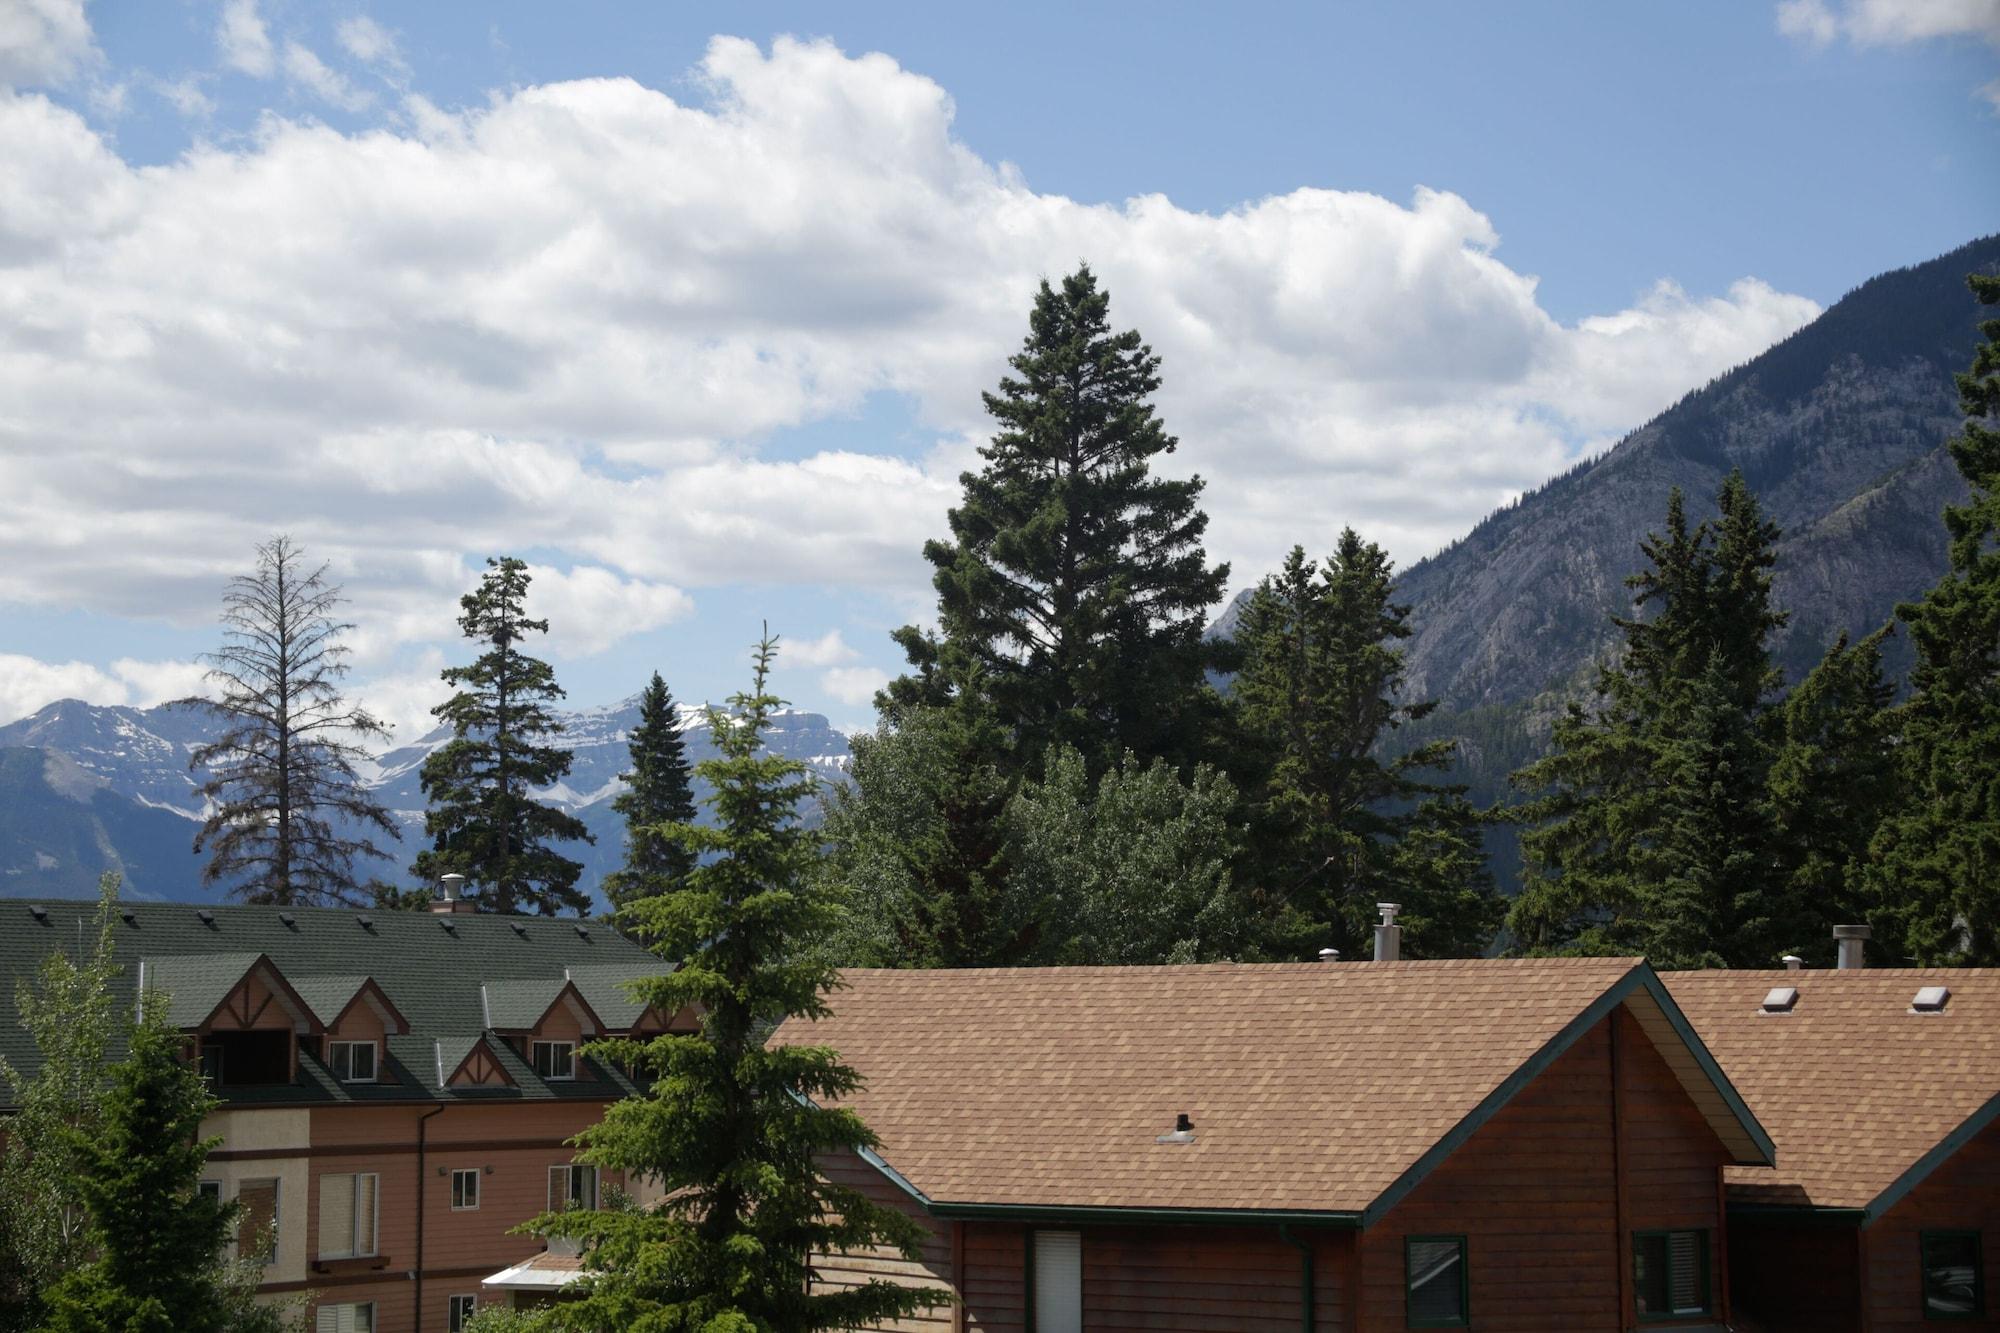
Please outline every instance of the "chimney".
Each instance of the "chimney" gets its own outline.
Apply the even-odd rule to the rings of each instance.
[[[1803,969],[1804,961],[1801,956],[1793,954],[1787,954],[1780,959],[1787,971],[1799,971]]]
[[[1401,904],[1384,902],[1375,904],[1383,919],[1374,929],[1375,943],[1374,957],[1377,962],[1399,961],[1401,928],[1395,924],[1395,919],[1401,908]]]
[[[445,915],[474,912],[476,908],[463,895],[466,878],[463,874],[452,873],[441,876],[438,882],[438,895],[429,906],[432,914]]]
[[[1323,963],[1335,963],[1339,961],[1340,955],[1338,948],[1327,947],[1322,949],[1318,952],[1318,960]]]
[[[1865,968],[1864,944],[1872,935],[1871,928],[1866,924],[1834,925],[1833,933],[1838,949],[1838,959],[1837,966],[1839,970],[1859,970]]]

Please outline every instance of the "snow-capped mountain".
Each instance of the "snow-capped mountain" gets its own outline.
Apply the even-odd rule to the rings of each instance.
[[[102,707],[66,699],[0,728],[0,894],[79,895],[90,893],[102,870],[122,870],[130,896],[206,902],[218,894],[200,883],[201,859],[193,852],[193,838],[204,811],[198,788],[205,775],[188,769],[189,755],[219,728],[214,716],[202,710],[165,705],[149,709]],[[622,859],[622,822],[609,803],[623,789],[630,732],[639,723],[637,696],[618,704],[563,713],[561,743],[575,754],[571,774],[539,797],[576,814],[596,836],[595,844],[567,844],[562,850],[585,864],[582,885],[591,888]],[[424,759],[451,737],[440,728],[373,758],[362,776],[404,830],[402,843],[385,847],[392,858],[358,867],[364,875],[399,883],[408,881],[407,865],[421,847],[424,810],[419,774]],[[846,738],[819,714],[789,711],[779,714],[766,739],[773,751],[803,761],[826,782],[842,781],[850,758]],[[683,706],[680,713],[691,764],[715,754],[701,707]]]

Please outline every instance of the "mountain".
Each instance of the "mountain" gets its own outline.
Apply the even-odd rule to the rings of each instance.
[[[188,770],[188,755],[217,730],[215,719],[199,710],[166,705],[144,710],[63,700],[0,729],[0,894],[79,897],[91,893],[102,870],[122,870],[130,897],[212,902],[221,895],[200,883],[201,860],[191,848],[204,811],[196,790],[204,775]],[[637,696],[615,705],[559,714],[564,728],[559,742],[574,754],[570,778],[538,795],[580,817],[597,841],[564,845],[564,853],[584,862],[583,884],[591,889],[622,860],[623,825],[610,802],[622,789],[629,733],[639,721]],[[392,860],[359,866],[360,874],[406,884],[408,863],[423,844],[424,802],[418,777],[422,761],[451,735],[441,728],[375,758],[362,777],[404,830]],[[849,756],[846,738],[817,713],[784,712],[766,736],[772,751],[804,762],[827,782],[843,781]],[[715,754],[699,708],[681,708],[690,764]],[[697,778],[697,799],[707,792]]]
[[[1587,460],[1482,521],[1466,537],[1401,573],[1398,598],[1411,606],[1407,683],[1411,697],[1438,699],[1438,711],[1401,740],[1457,735],[1463,743],[1462,779],[1483,802],[1507,794],[1507,773],[1540,752],[1558,707],[1587,688],[1593,664],[1616,646],[1610,615],[1631,610],[1624,579],[1641,565],[1639,543],[1662,522],[1670,488],[1683,489],[1693,521],[1713,513],[1712,497],[1729,470],[1739,466],[1782,532],[1775,595],[1793,617],[1774,645],[1788,681],[1798,681],[1842,630],[1859,636],[1891,619],[1896,603],[1921,595],[1946,567],[1942,506],[1964,496],[1964,485],[1943,447],[1962,423],[1952,376],[1971,361],[1981,310],[1964,286],[1967,272],[2000,270],[2000,235],[1919,265],[1873,277],[1781,343],[1692,393],[1600,456]],[[1898,672],[1908,665],[1908,646],[1897,638],[1888,652]],[[1215,630],[1227,634],[1248,595],[1229,606]],[[1511,876],[1512,847],[1496,843],[1497,868]]]

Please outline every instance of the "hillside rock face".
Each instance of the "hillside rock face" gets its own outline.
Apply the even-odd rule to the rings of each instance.
[[[123,872],[128,896],[189,901],[215,901],[220,891],[203,886],[192,840],[205,813],[196,789],[205,776],[188,768],[189,754],[218,729],[213,717],[197,709],[100,707],[65,699],[0,729],[0,895],[88,895],[105,869]],[[623,859],[623,824],[609,803],[625,786],[629,736],[639,720],[637,696],[615,705],[562,714],[562,743],[575,755],[569,779],[537,795],[581,818],[597,841],[563,845],[563,852],[585,864],[582,886],[590,890]],[[356,864],[359,876],[407,884],[407,865],[424,843],[420,765],[450,734],[443,727],[378,757],[362,776],[402,829],[402,843],[385,846],[392,859]],[[774,752],[803,761],[825,782],[842,782],[850,755],[845,737],[817,713],[780,713],[766,739]],[[698,708],[682,708],[690,764],[715,754]],[[698,802],[707,791],[697,778]]]

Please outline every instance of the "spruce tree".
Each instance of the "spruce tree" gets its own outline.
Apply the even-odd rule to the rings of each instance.
[[[199,791],[211,809],[195,841],[195,851],[209,850],[202,880],[226,885],[231,895],[259,904],[355,905],[367,900],[353,870],[356,857],[387,859],[369,834],[401,838],[386,809],[363,788],[354,765],[365,756],[362,741],[387,739],[388,727],[339,693],[348,651],[339,638],[353,626],[335,619],[342,590],[286,536],[279,535],[257,547],[255,571],[232,580],[223,600],[224,646],[205,658],[218,698],[180,701],[220,716],[223,733],[190,754],[190,768],[208,771]]]
[[[1371,937],[1377,899],[1397,900],[1407,908],[1405,941],[1414,957],[1478,951],[1498,925],[1501,907],[1485,868],[1476,822],[1463,802],[1463,788],[1430,779],[1453,762],[1454,742],[1441,739],[1396,752],[1395,732],[1430,713],[1434,704],[1400,698],[1409,608],[1393,601],[1392,565],[1386,553],[1348,528],[1322,564],[1295,546],[1279,572],[1263,580],[1240,618],[1237,639],[1242,658],[1232,695],[1256,851],[1255,872],[1274,918],[1273,947],[1286,955],[1330,944],[1355,957]]]
[[[590,899],[575,886],[583,866],[549,846],[559,840],[594,841],[580,819],[535,799],[532,793],[568,775],[572,752],[549,742],[562,729],[548,706],[565,695],[548,664],[522,652],[518,645],[528,633],[547,633],[547,621],[527,618],[523,609],[531,577],[523,561],[505,556],[490,560],[478,588],[461,599],[460,627],[465,636],[487,647],[470,666],[448,668],[441,677],[458,692],[431,712],[452,727],[455,737],[426,758],[419,777],[429,805],[425,826],[434,846],[417,856],[412,873],[426,882],[449,872],[466,875],[484,909],[504,913],[528,910],[549,914],[585,911]]]
[[[668,891],[680,885],[695,866],[695,857],[685,845],[664,833],[665,826],[693,822],[696,811],[677,709],[663,678],[655,671],[640,698],[640,719],[627,744],[632,769],[620,776],[629,786],[612,801],[612,809],[626,821],[626,853],[623,868],[606,877],[603,888],[614,905]]]
[[[1877,944],[1891,957],[1924,963],[2000,964],[2000,583],[2000,366],[2000,317],[1979,324],[1983,338],[1969,370],[1956,377],[1966,425],[1948,447],[1971,492],[1965,504],[1947,507],[1944,517],[1949,536],[1949,569],[1921,601],[1897,608],[1916,651],[1910,698],[1897,719],[1903,798],[1874,841],[1868,879]],[[2000,276],[1974,275],[1967,280],[1979,303],[2000,305]]]
[[[824,1176],[820,1159],[876,1143],[853,1112],[829,1105],[857,1088],[859,1076],[826,1047],[766,1046],[765,1036],[786,1017],[823,1017],[838,974],[809,947],[831,925],[832,903],[815,888],[816,834],[800,825],[796,812],[815,785],[803,764],[769,753],[763,739],[781,702],[766,691],[775,644],[767,637],[756,650],[752,688],[708,715],[718,754],[697,767],[710,789],[714,825],[674,825],[670,835],[704,858],[679,891],[630,901],[618,917],[674,969],[632,985],[634,997],[668,1013],[692,1006],[704,1015],[701,1033],[596,1043],[591,1051],[652,1075],[651,1092],[611,1104],[601,1122],[580,1134],[580,1160],[657,1181],[664,1198],[648,1209],[574,1211],[538,1217],[531,1230],[576,1238],[586,1246],[581,1295],[533,1316],[540,1327],[582,1330],[809,1330],[869,1327],[914,1313],[934,1298],[883,1278],[846,1288],[815,1288],[809,1280],[813,1254],[888,1245],[915,1260],[922,1235],[913,1221]]]
[[[185,1055],[185,1036],[166,1022],[158,996],[148,996],[130,1036],[129,1055],[111,1067],[100,1123],[70,1134],[80,1171],[75,1185],[88,1213],[90,1261],[70,1272],[47,1293],[47,1333],[274,1333],[284,1325],[282,1312],[254,1300],[256,1274],[225,1259],[223,1251],[238,1209],[196,1189],[208,1154],[221,1140],[200,1138],[201,1121],[219,1105]]]
[[[898,708],[960,699],[991,711],[1008,743],[1000,758],[1011,779],[1038,769],[1042,752],[1058,742],[1077,747],[1097,773],[1120,762],[1124,753],[1182,761],[1199,751],[1219,707],[1205,675],[1216,651],[1204,638],[1204,613],[1221,599],[1228,567],[1208,565],[1202,545],[1207,519],[1198,506],[1204,482],[1154,476],[1153,465],[1176,448],[1150,401],[1159,384],[1159,360],[1136,331],[1112,332],[1108,297],[1085,266],[1056,286],[1040,285],[1024,345],[985,406],[1000,428],[981,452],[983,467],[962,476],[963,499],[949,514],[952,540],[926,543],[940,605],[936,636],[907,627],[895,633],[915,671],[890,686],[885,701]]]

